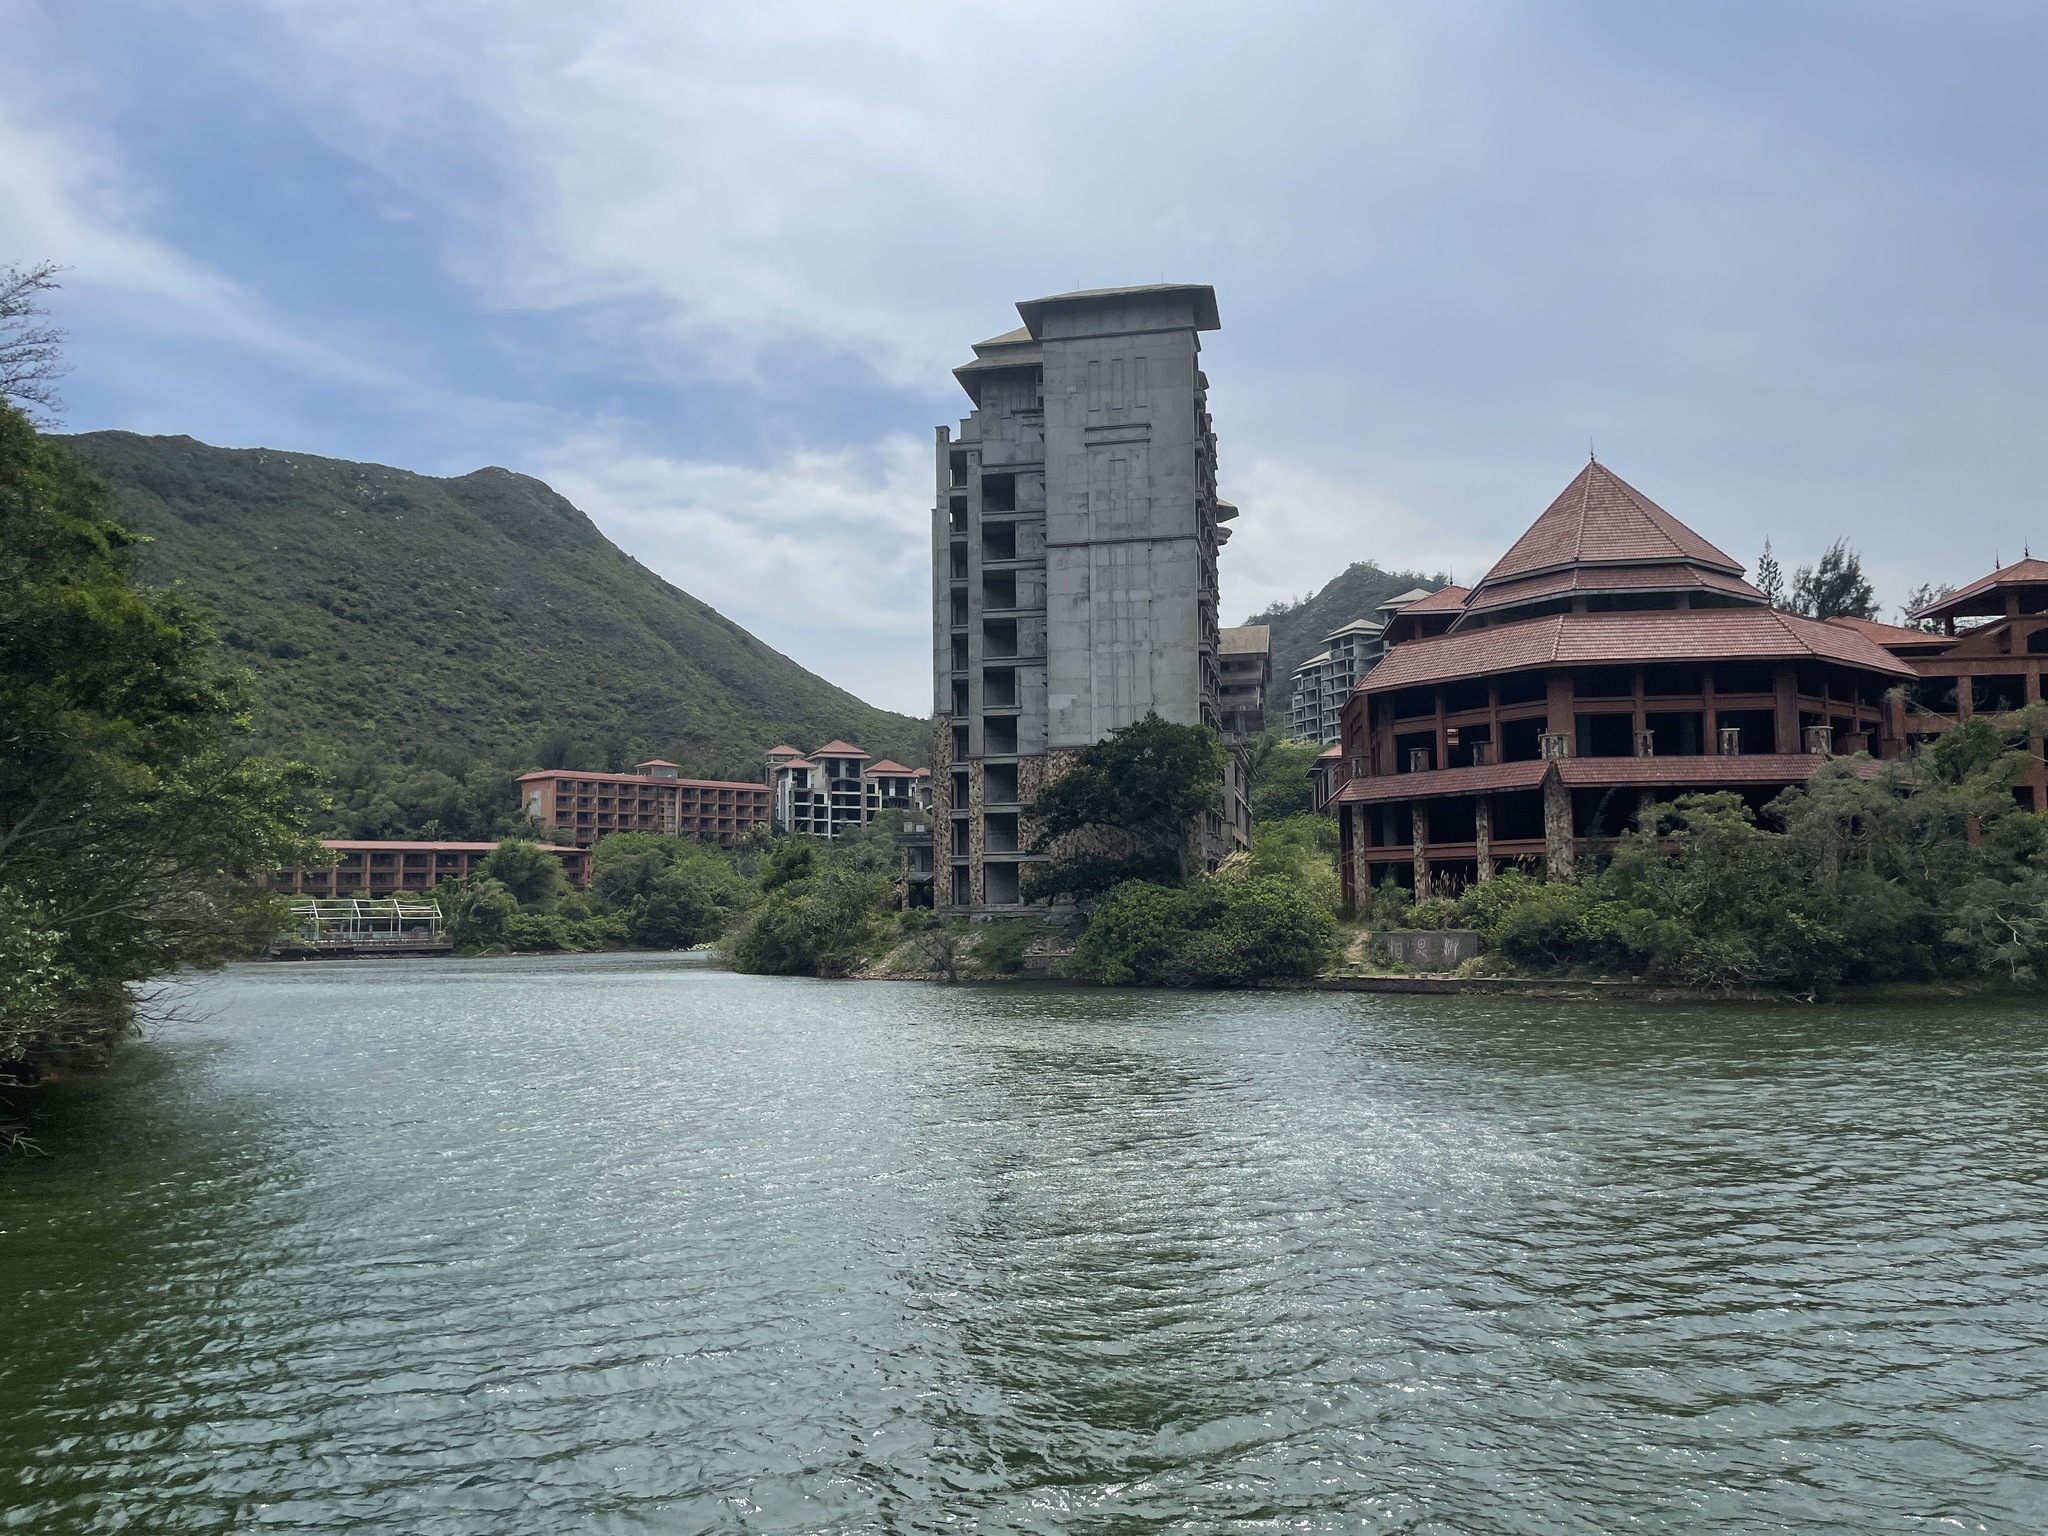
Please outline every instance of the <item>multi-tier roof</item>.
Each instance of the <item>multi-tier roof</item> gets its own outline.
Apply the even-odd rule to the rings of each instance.
[[[1558,611],[1576,606],[1574,598],[1590,598],[1597,607],[1627,607],[1653,596],[1687,594],[1692,606],[1766,605],[1766,598],[1743,579],[1743,567],[1597,461],[1590,462],[1468,594],[1455,628],[1466,629],[1525,615],[1529,610]]]

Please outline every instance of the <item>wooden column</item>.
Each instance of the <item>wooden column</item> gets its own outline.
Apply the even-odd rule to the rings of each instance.
[[[1546,875],[1549,880],[1559,882],[1571,880],[1574,872],[1574,854],[1570,795],[1559,774],[1553,770],[1543,782],[1543,796],[1546,851]]]
[[[1775,716],[1776,752],[1780,754],[1801,754],[1805,749],[1800,728],[1796,670],[1790,666],[1780,666],[1775,673]],[[1750,750],[1749,743],[1744,742],[1745,751]]]
[[[1482,882],[1490,881],[1494,874],[1490,853],[1490,798],[1482,793],[1476,799],[1474,816],[1477,865],[1477,879]]]
[[[1426,848],[1427,842],[1428,814],[1426,802],[1415,801],[1412,810],[1412,853],[1414,877],[1414,894],[1417,901],[1429,899],[1430,879]]]

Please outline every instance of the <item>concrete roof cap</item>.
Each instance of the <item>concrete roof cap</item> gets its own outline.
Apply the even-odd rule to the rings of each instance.
[[[1186,297],[1194,307],[1195,330],[1215,330],[1221,328],[1214,290],[1210,284],[1154,284],[1075,291],[1017,303],[1016,307],[1029,334],[1035,338],[1042,335],[1043,321],[1047,312],[1056,308],[1079,307],[1133,299]]]

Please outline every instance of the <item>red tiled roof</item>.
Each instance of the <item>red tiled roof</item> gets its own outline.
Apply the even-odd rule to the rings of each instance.
[[[1744,580],[1710,568],[1690,564],[1577,567],[1553,571],[1485,586],[1465,603],[1466,611],[1475,612],[1577,592],[1662,591],[1683,588],[1714,590],[1748,598],[1762,605],[1762,594]]]
[[[322,839],[322,847],[343,851],[473,852],[485,853],[494,852],[500,845],[496,842],[385,840]],[[537,845],[566,855],[588,853],[587,849],[566,845],[541,843]]]
[[[1335,798],[1338,803],[1374,803],[1394,800],[1423,799],[1534,788],[1542,782],[1551,764],[1540,760],[1444,769],[1418,773],[1355,777],[1342,786]]]
[[[870,775],[912,776],[915,770],[886,758],[868,766],[865,772]]]
[[[797,757],[803,756],[802,752],[792,746],[784,744],[769,749],[766,755],[772,757],[782,754],[787,754]]]
[[[769,786],[763,783],[747,781],[716,781],[686,778],[655,777],[639,774],[600,773],[579,770],[560,769],[556,770],[535,770],[517,777],[516,784],[541,779],[570,779],[610,784],[629,784],[639,786],[676,786],[767,790]]]
[[[913,777],[931,777],[931,769],[928,767],[921,767],[913,771]]]
[[[1368,692],[1548,666],[1638,662],[1820,658],[1904,678],[1917,676],[1913,669],[1859,633],[1770,609],[1736,608],[1637,613],[1549,615],[1477,630],[1464,630],[1398,645],[1359,683]]]
[[[864,750],[838,739],[834,739],[808,755],[814,758],[826,756],[855,756],[864,758],[868,756]]]
[[[1787,784],[1809,780],[1828,759],[1809,754],[1742,754],[1721,756],[1576,757],[1354,778],[1334,797],[1338,803],[1375,803],[1523,790],[1539,787],[1554,765],[1564,786],[1575,788],[1621,788],[1708,789],[1729,785]],[[1856,766],[1860,777],[1875,777],[1881,765],[1867,761]]]
[[[1882,623],[1849,616],[1836,616],[1823,621],[1828,624],[1852,630],[1889,649],[1920,648],[1944,649],[1955,644],[1959,637]]]
[[[1709,788],[1724,785],[1804,782],[1830,759],[1815,754],[1777,754],[1604,758],[1567,758],[1556,761],[1562,781],[1569,787],[1692,787]],[[1858,766],[1863,776],[1874,776],[1880,766],[1874,762]]]
[[[1456,585],[1447,586],[1398,610],[1400,616],[1439,611],[1457,611],[1464,607],[1471,589]]]
[[[1495,582],[1577,564],[1696,562],[1739,576],[1743,567],[1596,461],[1590,462],[1478,584],[1481,589]]]
[[[1965,605],[2005,586],[2048,583],[2048,561],[2027,558],[1997,570],[1966,585],[1954,592],[1913,611],[1909,616],[1917,618],[1927,617],[1960,616],[1965,612]]]
[[[634,765],[637,770],[651,767],[667,767],[674,768],[680,766],[676,763],[663,759],[652,759],[643,761]]]

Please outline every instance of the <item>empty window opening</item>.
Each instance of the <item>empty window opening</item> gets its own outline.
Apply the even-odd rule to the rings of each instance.
[[[1581,757],[1627,757],[1635,755],[1632,715],[1619,713],[1604,714],[1581,714],[1576,717],[1576,754]]]
[[[1015,813],[993,813],[984,816],[984,850],[990,852],[1019,852],[1019,816]]]
[[[983,794],[984,803],[988,805],[1009,805],[1018,803],[1018,765],[1011,763],[988,765],[984,771]]]

